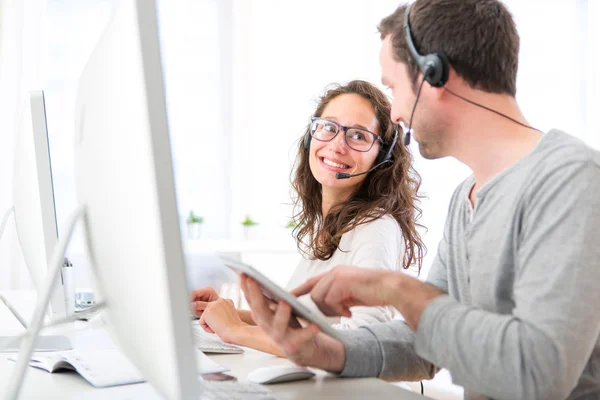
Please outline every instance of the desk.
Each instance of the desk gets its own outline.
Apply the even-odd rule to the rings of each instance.
[[[100,389],[94,388],[75,372],[51,373],[33,368],[28,368],[21,394],[21,399],[108,399],[112,400],[125,399],[161,399],[149,383],[129,385]],[[424,399],[420,394],[412,393],[398,387],[374,378],[362,379],[341,379],[333,377],[323,371],[317,371],[316,379],[268,386],[281,400],[294,399],[313,399],[324,398],[363,399],[371,397],[413,400]],[[292,364],[287,360],[247,348],[245,354],[229,355],[213,355],[209,357],[224,367],[230,368],[229,374],[237,377],[240,382],[246,382],[248,373],[258,367],[285,364]],[[71,337],[75,346],[102,329],[93,319],[91,323],[78,322],[53,333],[62,333]],[[20,291],[16,292],[3,292],[6,298],[28,319],[31,315],[34,302],[34,293],[30,291]],[[15,363],[6,359],[11,353],[0,353],[0,399],[12,375]],[[0,334],[19,331],[19,323],[2,304],[0,310]]]

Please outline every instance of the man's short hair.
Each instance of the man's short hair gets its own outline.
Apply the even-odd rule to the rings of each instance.
[[[410,23],[413,41],[418,52],[423,55],[435,51],[443,51],[447,56],[451,66],[471,87],[492,93],[516,95],[516,78],[518,66],[519,36],[512,16],[504,4],[497,0],[417,0],[411,8],[410,15]],[[417,84],[417,78],[420,71],[414,59],[408,50],[403,31],[406,5],[402,5],[381,21],[378,27],[382,40],[391,34],[394,57],[397,61],[407,64],[414,89]]]

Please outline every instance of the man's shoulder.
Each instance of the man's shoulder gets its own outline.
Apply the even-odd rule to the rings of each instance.
[[[572,184],[576,184],[578,177],[595,177],[600,178],[600,153],[579,139],[559,130],[550,130],[540,143],[533,156],[529,158],[522,171],[518,172],[523,182],[523,188],[525,192],[533,195],[538,192],[545,192],[544,188],[553,186],[562,181],[565,190],[571,190]]]
[[[558,166],[563,166],[571,164],[578,165],[586,164],[600,166],[600,152],[592,148],[580,139],[573,136],[560,130],[554,129],[546,133],[542,140],[536,153],[537,156],[535,161],[539,166],[546,167],[553,169]]]

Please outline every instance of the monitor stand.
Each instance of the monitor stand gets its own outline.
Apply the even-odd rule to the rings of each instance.
[[[37,352],[69,350],[73,348],[71,342],[66,336],[58,335],[40,335],[35,339],[33,351]],[[5,352],[18,352],[21,345],[22,336],[0,336],[0,353]],[[26,330],[27,328],[26,323],[24,320],[5,298],[0,298],[1,302],[6,306]],[[0,223],[0,239],[1,239],[9,218],[14,211],[14,207],[11,207],[6,210]]]
[[[60,335],[41,335],[36,338],[33,351],[38,352],[59,351],[70,350],[73,348],[71,342],[68,337]],[[0,349],[0,353],[5,352],[18,352],[20,351],[22,336],[0,336],[0,342],[3,346]]]
[[[26,370],[34,350],[36,341],[43,326],[44,317],[51,297],[54,282],[59,276],[61,268],[64,263],[64,256],[68,245],[70,241],[76,224],[79,219],[85,216],[85,206],[81,205],[68,217],[65,226],[65,232],[60,238],[54,250],[50,261],[48,265],[48,271],[45,284],[38,294],[35,311],[26,333],[20,343],[19,357],[17,359],[12,378],[9,382],[7,390],[7,399],[14,399],[18,398],[22,385]]]

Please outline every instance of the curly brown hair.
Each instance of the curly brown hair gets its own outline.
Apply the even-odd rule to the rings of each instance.
[[[305,149],[304,140],[310,133],[308,125],[298,144],[298,151],[293,171],[292,186],[296,193],[294,197],[294,219],[297,223],[293,233],[300,251],[311,255],[312,259],[329,260],[338,248],[342,235],[362,224],[370,222],[387,214],[391,215],[400,225],[406,246],[402,268],[406,268],[415,263],[420,270],[425,247],[417,230],[418,222],[423,211],[417,206],[420,197],[418,193],[421,180],[419,175],[412,167],[412,156],[405,146],[399,144],[393,147],[391,163],[387,163],[368,174],[347,201],[333,205],[325,218],[323,218],[321,184],[314,178],[309,165],[309,152]],[[395,127],[390,117],[391,104],[385,94],[372,84],[362,80],[354,80],[345,85],[335,84],[330,86],[319,100],[313,116],[320,117],[328,104],[336,97],[343,94],[356,94],[371,102],[378,121],[380,134],[386,145],[380,147],[380,152],[386,152],[393,139]]]

